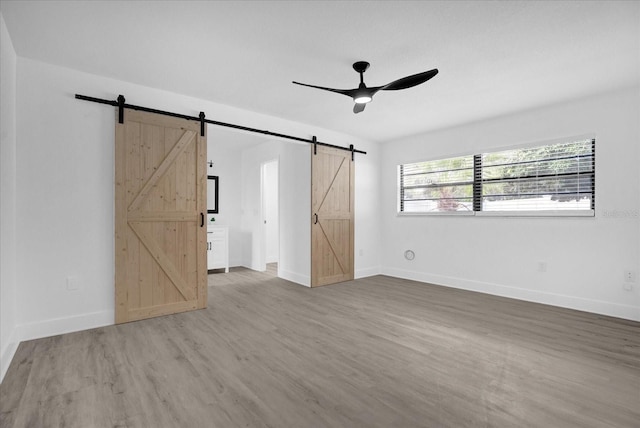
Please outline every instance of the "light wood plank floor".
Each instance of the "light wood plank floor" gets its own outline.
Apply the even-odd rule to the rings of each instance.
[[[21,344],[0,389],[0,425],[4,427],[458,427],[640,427],[640,323],[380,276],[314,289],[298,286],[264,273],[234,268],[229,275],[210,274],[209,309],[26,342]]]

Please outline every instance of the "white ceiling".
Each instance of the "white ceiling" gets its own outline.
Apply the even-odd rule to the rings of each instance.
[[[198,2],[180,1],[1,1],[0,7],[18,55],[95,74],[154,87],[339,131],[374,141],[382,141],[559,102],[617,88],[640,83],[640,2],[588,1],[475,1],[371,2],[271,1]],[[362,114],[352,114],[352,101],[346,96],[293,85],[291,80],[339,88],[355,88],[360,81],[350,65],[360,59],[372,63],[364,79],[369,86],[379,86],[404,76],[438,67],[440,73],[427,83],[408,90],[378,93]]]

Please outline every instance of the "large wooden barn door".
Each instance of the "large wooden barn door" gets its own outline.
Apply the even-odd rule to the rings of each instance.
[[[116,295],[115,322],[120,323],[207,307],[206,227],[202,227],[206,210],[206,137],[200,136],[200,123],[192,121],[125,109],[123,125],[116,122],[115,184],[115,281]]]
[[[316,155],[312,153],[312,238],[311,261],[311,287],[326,285],[354,279],[354,165],[350,152],[326,147],[318,146]]]

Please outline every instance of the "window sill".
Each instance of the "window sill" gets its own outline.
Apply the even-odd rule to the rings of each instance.
[[[397,216],[401,217],[428,216],[473,216],[476,214],[472,211],[452,211],[448,212],[397,212]]]
[[[438,217],[441,216],[467,216],[490,217],[560,217],[595,217],[595,210],[565,210],[563,211],[481,211],[477,212],[465,211],[441,212],[397,212],[397,217],[409,217],[432,216]]]
[[[480,217],[594,217],[595,213],[594,210],[559,210],[555,211],[486,211],[476,212],[475,214]]]

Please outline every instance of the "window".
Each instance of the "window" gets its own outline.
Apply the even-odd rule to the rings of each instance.
[[[399,165],[400,184],[399,211],[403,213],[449,213],[457,212],[514,213],[539,215],[558,214],[593,215],[595,202],[595,139],[582,139],[575,141],[523,148]]]
[[[473,155],[461,157],[400,165],[400,212],[436,212],[473,211]]]
[[[594,156],[595,144],[593,140],[581,141],[482,154],[482,211],[547,211],[592,210],[594,199]]]

